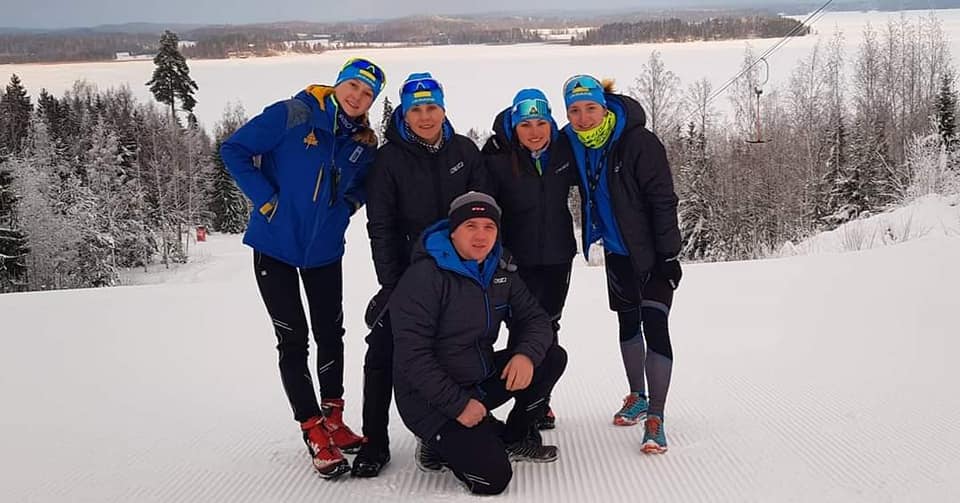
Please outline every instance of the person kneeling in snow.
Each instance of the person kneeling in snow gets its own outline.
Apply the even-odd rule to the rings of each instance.
[[[394,333],[394,376],[397,407],[406,426],[420,438],[416,462],[423,471],[435,471],[448,467],[475,494],[498,494],[504,491],[512,476],[510,461],[554,462],[558,457],[557,447],[543,445],[538,434],[531,434],[538,418],[542,417],[547,406],[547,395],[566,368],[567,354],[554,340],[550,319],[524,285],[508,252],[498,242],[501,209],[490,195],[477,192],[469,192],[453,200],[447,218],[426,229],[413,251],[411,264],[402,277],[390,301]],[[493,348],[502,321],[509,321],[515,343],[510,349],[497,352]],[[516,401],[504,425],[488,413],[512,398]]]

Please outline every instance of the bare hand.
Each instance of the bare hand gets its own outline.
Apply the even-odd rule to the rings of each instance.
[[[468,428],[472,428],[478,424],[483,420],[487,413],[485,406],[478,400],[471,398],[468,402],[464,409],[457,418],[457,421],[464,426]]]
[[[515,391],[527,388],[531,384],[534,368],[533,364],[529,357],[518,353],[513,356],[504,368],[500,378],[506,381],[506,389],[509,391]]]

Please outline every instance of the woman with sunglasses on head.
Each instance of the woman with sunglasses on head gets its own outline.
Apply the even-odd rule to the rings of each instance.
[[[665,149],[655,134],[645,128],[645,114],[640,104],[630,97],[614,93],[612,81],[600,82],[590,75],[578,75],[568,79],[563,88],[568,124],[562,129],[571,142],[581,181],[582,246],[586,256],[592,243],[600,241],[604,246],[609,305],[618,314],[620,347],[630,390],[613,420],[615,425],[628,426],[643,422],[645,429],[641,451],[648,453],[663,453],[668,449],[663,425],[665,404],[671,378],[673,357],[668,328],[668,316],[682,273],[678,257],[681,247],[676,196]]]
[[[366,340],[368,345],[364,365],[363,432],[367,440],[354,461],[352,475],[360,477],[375,477],[390,460],[388,429],[390,404],[393,385],[393,337],[388,304],[391,293],[410,263],[411,252],[421,232],[446,216],[451,202],[466,191],[483,189],[486,184],[479,152],[472,140],[456,133],[447,118],[442,85],[429,73],[414,73],[407,78],[400,90],[400,106],[395,110],[385,134],[387,141],[378,151],[368,178],[367,226],[377,278],[381,288],[368,305],[365,318],[371,331]]]
[[[386,81],[381,68],[366,59],[352,59],[343,66],[334,86],[311,85],[290,99],[277,102],[246,123],[224,142],[220,152],[228,170],[255,206],[243,242],[254,249],[254,267],[259,291],[273,324],[276,337],[281,381],[317,472],[324,478],[335,478],[351,469],[341,451],[355,452],[363,441],[343,423],[343,358],[342,264],[345,232],[351,215],[365,202],[365,176],[376,152],[377,138],[369,126],[367,112]],[[309,342],[307,323],[300,292],[301,281],[307,297],[312,331],[317,345],[317,376],[321,400],[318,404],[308,363]]]
[[[577,251],[571,216],[567,202],[570,187],[577,184],[578,180],[568,138],[560,134],[544,93],[537,89],[523,89],[515,95],[512,106],[499,113],[493,123],[494,135],[488,139],[482,150],[490,181],[490,191],[502,208],[502,244],[512,253],[518,267],[519,275],[551,320],[556,344],[559,322],[567,295],[572,261]],[[553,411],[548,407],[545,415],[537,423],[538,429],[552,429],[556,423]]]

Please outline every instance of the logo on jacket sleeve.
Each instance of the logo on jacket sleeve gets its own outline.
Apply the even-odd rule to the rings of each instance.
[[[558,168],[555,172],[555,173],[559,173],[565,170],[569,167],[570,163],[568,162],[566,162]]]
[[[508,280],[509,279],[505,276],[501,276],[503,277],[496,277],[492,280],[494,285],[506,284]]]
[[[457,163],[457,164],[450,168],[449,173],[451,175],[456,173],[461,169],[464,167],[464,163],[465,162],[461,161]]]

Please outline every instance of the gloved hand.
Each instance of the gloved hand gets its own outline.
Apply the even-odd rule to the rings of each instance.
[[[368,328],[372,330],[375,326],[387,312],[388,302],[393,290],[393,287],[382,287],[370,300],[366,309],[364,317],[364,321]]]
[[[658,256],[656,262],[655,267],[656,271],[661,277],[665,278],[674,290],[678,288],[682,275],[682,270],[678,256],[666,257],[668,256]]]

